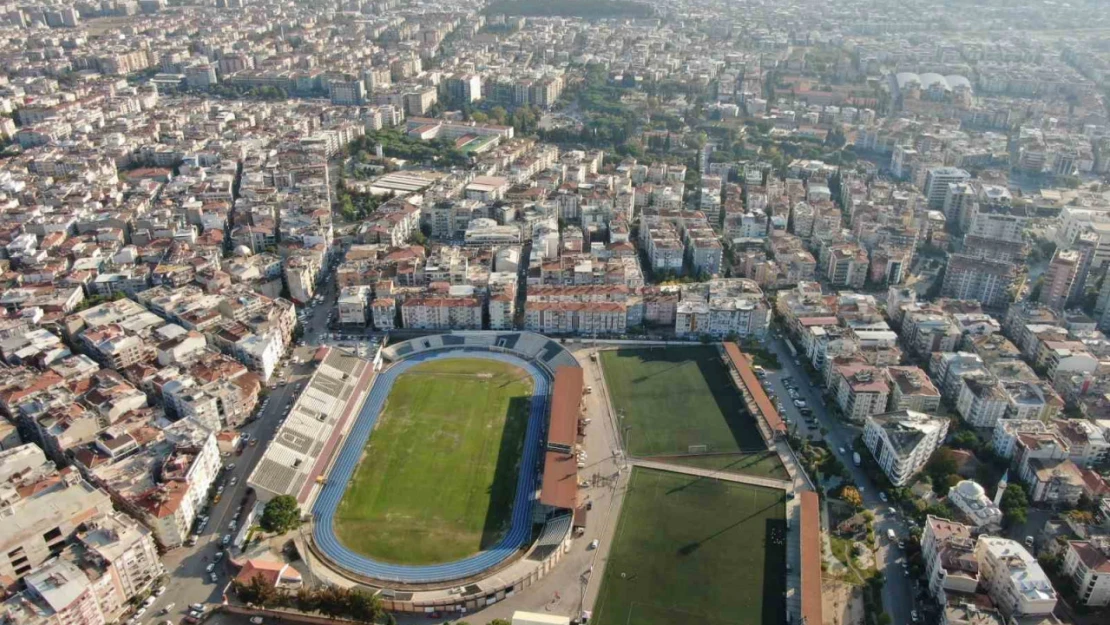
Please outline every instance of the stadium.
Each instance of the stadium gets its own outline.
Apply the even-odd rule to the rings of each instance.
[[[465,600],[468,594],[487,596],[521,589],[550,567],[570,533],[578,486],[575,455],[583,377],[577,360],[558,343],[533,333],[461,332],[413,339],[383,348],[375,360],[369,389],[354,393],[348,403],[360,404],[349,425],[338,419],[318,448],[334,450],[312,481],[314,492],[301,503],[313,512],[308,545],[314,558],[349,580],[373,586],[414,591],[457,586],[466,590],[444,600],[444,609],[479,605]],[[497,571],[500,588],[480,583]]]

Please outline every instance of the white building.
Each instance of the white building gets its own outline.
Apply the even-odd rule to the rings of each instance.
[[[977,427],[993,427],[1005,414],[1009,404],[1007,395],[997,380],[992,375],[968,375],[963,377],[956,403],[957,412],[970,425]]]
[[[948,503],[961,512],[963,517],[971,524],[977,528],[1000,528],[1002,520],[1002,512],[986,494],[982,486],[971,480],[963,480],[950,489],[947,499]]]
[[[1110,606],[1110,540],[1104,537],[1096,537],[1086,541],[1069,541],[1065,554],[1063,570],[1072,580],[1079,600],[1083,604],[1089,606]]]
[[[372,290],[369,286],[361,285],[345,287],[341,290],[337,303],[339,323],[364,326],[370,321],[370,301]]]
[[[268,332],[264,334],[251,334],[238,341],[235,345],[235,356],[251,369],[260,375],[263,381],[268,381],[272,375],[284,351],[284,343],[280,334],[276,332]]]
[[[976,546],[976,557],[979,563],[981,583],[999,610],[1008,617],[1050,614],[1056,606],[1057,595],[1047,576],[1033,556],[1018,542],[1004,538],[989,536],[980,536]]]
[[[908,484],[911,478],[923,468],[932,454],[944,441],[948,428],[948,420],[934,417],[915,411],[904,410],[867,416],[865,421],[864,442],[893,485],[900,487]]]

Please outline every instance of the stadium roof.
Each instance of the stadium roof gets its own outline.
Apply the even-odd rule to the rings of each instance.
[[[357,409],[363,392],[368,388],[372,370],[367,362],[343,350],[329,349],[285,420],[278,430],[248,480],[262,501],[266,501],[278,495],[293,495],[304,506],[313,490],[313,481],[322,471],[336,447],[345,423]]]
[[[547,451],[545,455],[544,471],[540,498],[540,502],[545,505],[558,508],[573,509],[577,502],[577,459],[573,453],[565,453],[553,451]]]
[[[803,623],[822,623],[821,564],[820,526],[819,515],[819,500],[817,494],[811,491],[801,491],[800,495],[801,513],[800,541],[801,553],[801,604]]]
[[[579,410],[584,383],[584,374],[582,368],[565,366],[556,369],[553,384],[549,427],[548,442],[549,447],[553,445],[572,449],[577,442],[577,426]]]
[[[724,345],[726,353],[739,374],[742,383],[751,397],[772,431],[785,433],[787,428],[753,372],[750,360],[744,355],[736,344],[731,342],[725,342]]]

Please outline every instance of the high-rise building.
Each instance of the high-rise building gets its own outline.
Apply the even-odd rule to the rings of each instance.
[[[1017,274],[1016,266],[1012,263],[984,258],[978,258],[960,254],[952,254],[946,269],[941,291],[941,296],[957,299],[977,300],[986,308],[1002,308],[1010,302],[1011,296],[1010,291]]]
[[[966,182],[971,178],[970,174],[965,170],[954,167],[932,167],[927,170],[923,190],[930,209],[938,210],[944,207],[950,184]]]
[[[1067,300],[1069,305],[1078,305],[1083,300],[1088,280],[1094,259],[1094,255],[1099,243],[1099,238],[1097,234],[1092,232],[1084,232],[1076,239],[1073,250],[1079,254],[1079,260],[1074,281]]]
[[[1054,310],[1062,310],[1071,294],[1073,284],[1076,278],[1080,262],[1080,254],[1076,251],[1063,251],[1057,250],[1049,264],[1045,274],[1045,279],[1040,294],[1039,301]]]

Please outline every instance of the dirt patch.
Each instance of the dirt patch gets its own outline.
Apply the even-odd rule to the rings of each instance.
[[[871,549],[866,543],[857,541],[853,544],[857,549],[858,554],[856,557],[856,566],[860,569],[869,569],[875,567],[874,555]]]
[[[862,625],[864,617],[864,610],[862,592],[862,588],[840,581],[826,578],[822,583],[823,619],[823,625]]]

